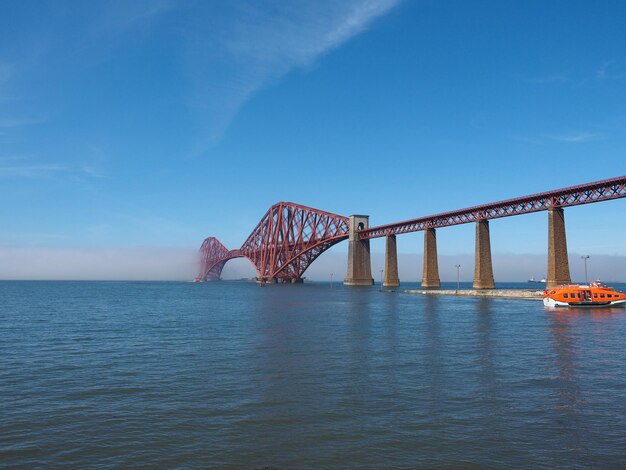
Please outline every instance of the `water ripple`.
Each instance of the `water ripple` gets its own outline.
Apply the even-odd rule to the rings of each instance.
[[[546,312],[540,303],[486,299],[430,297],[324,285],[276,286],[261,289],[253,284],[234,282],[206,283],[0,282],[0,463],[8,468],[101,467],[246,468],[391,468],[446,467],[619,468],[626,459],[624,432],[626,428],[626,311],[588,312]]]

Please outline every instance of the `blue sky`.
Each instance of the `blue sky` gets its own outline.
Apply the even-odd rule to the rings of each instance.
[[[270,205],[284,199],[341,214],[366,213],[376,225],[626,174],[626,3],[619,1],[485,1],[481,2],[374,0],[276,2],[272,1],[2,1],[0,13],[0,277],[50,277],[50,266],[63,275],[67,265],[90,267],[66,272],[69,277],[98,277],[97,268],[108,264],[106,277],[148,277],[160,269],[163,277],[185,277],[192,257],[205,236],[217,236],[227,247],[238,248]],[[617,255],[613,271],[626,270],[624,201],[613,201],[566,210],[569,247],[572,254]],[[494,258],[546,255],[546,213],[492,221],[491,229]],[[470,256],[474,249],[473,225],[439,230],[439,252],[444,256]],[[422,253],[421,233],[398,238],[399,252]],[[343,243],[318,261],[329,269],[345,257]],[[545,268],[538,266],[509,276],[541,276]],[[372,251],[384,251],[384,240],[372,242]]]

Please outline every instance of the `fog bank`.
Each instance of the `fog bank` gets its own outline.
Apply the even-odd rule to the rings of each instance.
[[[190,280],[196,276],[198,267],[197,249],[164,248],[117,248],[95,249],[0,248],[0,279],[7,280]]]
[[[1,247],[0,252],[0,279],[7,280],[192,280],[198,273],[198,249],[168,248],[95,248],[90,249],[50,248],[23,248]],[[532,276],[538,279],[546,275],[547,255],[527,254],[506,254],[492,253],[495,281],[526,281]],[[626,282],[626,256],[591,254],[588,263],[588,279]],[[334,281],[342,281],[346,274],[347,253],[332,250],[321,255],[304,274],[308,280],[328,281],[332,272]],[[442,281],[455,281],[457,274],[455,265],[461,264],[460,281],[472,281],[474,265],[474,254],[447,255],[439,254],[440,277]],[[401,281],[412,282],[421,280],[423,259],[421,255],[398,253],[399,274]],[[227,262],[222,274],[223,279],[234,279],[255,277],[257,273],[248,259],[237,259]],[[573,281],[584,281],[584,263],[579,253],[569,253],[570,269]],[[372,253],[372,276],[379,282],[384,263],[384,253]]]
[[[540,279],[546,275],[547,267],[547,255],[527,254],[505,254],[493,253],[492,258],[495,281],[523,282],[532,277]],[[626,256],[592,254],[587,262],[588,278],[622,282],[626,282]],[[327,252],[320,256],[305,273],[306,278],[312,280],[330,280],[331,272],[335,281],[343,280],[346,274],[347,254],[342,252]],[[440,254],[438,258],[441,281],[455,281],[457,276],[455,265],[461,265],[459,276],[461,281],[472,281],[474,271],[474,254],[444,255]],[[420,281],[422,276],[423,255],[398,253],[399,276],[402,281],[411,282]],[[223,279],[234,279],[257,276],[249,260],[240,259],[231,261],[225,265],[222,275]],[[584,263],[580,254],[570,253],[569,258],[570,270],[573,282],[585,280]],[[372,276],[378,282],[381,276],[380,271],[384,269],[384,253],[372,253]]]

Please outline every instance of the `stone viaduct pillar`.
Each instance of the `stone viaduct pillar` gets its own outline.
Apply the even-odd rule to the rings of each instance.
[[[546,287],[553,287],[559,285],[571,283],[568,259],[564,214],[563,208],[558,207],[554,207],[548,210],[548,265],[547,272]]]
[[[396,287],[400,285],[398,273],[397,254],[396,235],[391,235],[386,237],[386,243],[385,266],[383,287]]]
[[[347,274],[344,280],[344,285],[353,286],[370,286],[374,284],[374,280],[371,273],[370,248],[370,244],[369,239],[359,241],[358,230],[368,228],[369,216],[361,215],[351,215],[349,218],[349,241],[348,264]]]
[[[423,274],[421,286],[424,288],[440,288],[440,281],[438,267],[436,236],[435,228],[429,228],[424,231],[424,255]]]
[[[492,266],[492,262],[490,245],[489,220],[477,220],[476,225],[475,256],[475,267],[473,285],[473,289],[494,289],[495,285]]]

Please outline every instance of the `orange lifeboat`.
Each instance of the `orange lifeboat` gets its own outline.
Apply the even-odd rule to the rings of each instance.
[[[593,307],[624,306],[626,303],[626,294],[620,292],[611,287],[604,286],[599,282],[594,282],[589,285],[563,285],[544,290],[544,305],[550,307]]]

